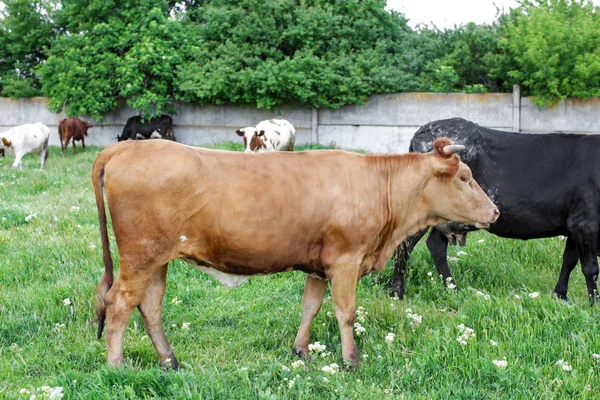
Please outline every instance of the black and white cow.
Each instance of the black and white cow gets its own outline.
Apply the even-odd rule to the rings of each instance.
[[[175,141],[172,128],[173,124],[171,116],[166,115],[161,115],[161,116],[153,118],[143,123],[140,116],[134,116],[129,118],[123,130],[122,135],[118,137],[118,141],[130,140],[147,139],[162,138]]]
[[[600,137],[595,135],[555,134],[523,134],[487,129],[460,117],[428,123],[417,131],[411,141],[409,151],[421,153],[431,151],[433,142],[438,137],[448,137],[458,144],[464,145],[467,150],[461,154],[462,160],[471,168],[474,177],[498,207],[501,213],[499,219],[488,228],[489,232],[502,237],[527,240],[562,235],[567,237],[561,272],[554,291],[557,297],[568,301],[567,294],[569,276],[579,260],[584,274],[591,303],[599,299],[597,290],[600,217],[600,169],[597,162],[600,151]],[[450,222],[433,228],[427,240],[427,245],[432,254],[437,269],[445,281],[453,282],[446,258],[447,246],[452,237],[458,238],[477,228]],[[413,248],[426,231],[422,231],[406,241],[397,249],[393,281],[391,292],[402,299],[404,292],[404,276],[407,262]]]

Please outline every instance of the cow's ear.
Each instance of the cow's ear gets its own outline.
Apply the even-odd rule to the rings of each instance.
[[[434,167],[436,171],[436,175],[443,177],[450,178],[454,177],[458,171],[460,161],[460,157],[455,153],[464,150],[464,146],[454,145],[450,139],[446,138],[438,138],[434,143]]]
[[[12,143],[5,138],[2,138],[2,142],[5,147],[10,147]]]
[[[264,130],[260,130],[262,131],[258,132],[258,135],[259,137],[264,136],[265,132]]]
[[[237,131],[236,129],[236,134],[239,136],[244,136],[245,134],[246,133],[242,130],[238,129]]]

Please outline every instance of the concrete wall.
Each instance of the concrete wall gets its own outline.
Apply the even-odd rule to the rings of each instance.
[[[404,93],[372,96],[363,106],[344,106],[338,110],[317,110],[301,105],[288,105],[272,111],[228,105],[210,105],[200,107],[182,103],[176,105],[178,112],[173,116],[175,136],[179,142],[197,146],[225,141],[242,141],[235,133],[236,129],[247,126],[253,126],[262,119],[283,118],[289,120],[297,129],[297,144],[307,143],[334,144],[342,148],[357,149],[381,153],[406,152],[411,138],[421,125],[434,120],[455,117],[462,117],[484,126],[500,130],[539,133],[560,131],[575,133],[600,133],[600,99],[578,100],[568,99],[551,108],[539,109],[533,105],[531,98],[521,98],[518,87],[511,93],[473,94],[448,93]],[[63,113],[55,114],[47,110],[47,98],[38,98],[15,100],[0,98],[0,132],[17,125],[40,121],[48,125],[51,130],[50,145],[60,146],[57,130],[58,122],[65,117]],[[106,115],[102,124],[82,116],[95,126],[90,129],[86,144],[104,146],[114,143],[129,117],[138,114],[122,103],[115,111]]]

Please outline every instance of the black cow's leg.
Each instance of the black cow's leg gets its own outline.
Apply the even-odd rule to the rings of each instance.
[[[570,275],[577,263],[578,259],[577,247],[574,238],[568,237],[563,255],[563,262],[558,281],[555,288],[554,293],[558,298],[568,302],[567,291],[568,293],[568,283]]]
[[[397,296],[400,300],[403,300],[405,283],[405,278],[406,268],[412,252],[414,248],[419,241],[426,233],[428,229],[425,229],[403,241],[397,248],[394,253],[394,268],[393,277],[390,290],[390,294],[393,296]]]
[[[441,232],[435,228],[432,228],[426,242],[428,248],[431,254],[438,272],[442,277],[446,286],[449,283],[456,285],[454,280],[451,274],[447,260],[447,256],[448,238]]]
[[[589,301],[592,306],[598,298],[597,282],[599,269],[596,253],[597,253],[596,248],[598,237],[598,228],[587,225],[579,226],[572,230],[573,234],[572,235],[576,243],[579,256],[581,263],[582,271],[585,277],[588,290]]]

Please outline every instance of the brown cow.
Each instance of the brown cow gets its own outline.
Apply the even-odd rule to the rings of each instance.
[[[397,155],[364,155],[342,151],[272,152],[261,155],[195,148],[168,141],[125,141],[109,147],[100,153],[93,166],[92,178],[99,216],[105,271],[98,289],[98,337],[102,334],[105,318],[107,323],[107,356],[109,365],[118,366],[123,363],[124,334],[134,308],[138,307],[161,364],[177,369],[179,365],[162,328],[162,304],[169,261],[180,258],[229,286],[238,286],[254,275],[299,270],[307,274],[302,304],[303,318],[293,347],[298,356],[308,355],[309,332],[312,321],[320,309],[326,286],[329,281],[341,335],[343,360],[354,365],[360,359],[353,335],[355,312],[355,286],[359,279],[374,270],[382,269],[398,245],[407,237],[427,227],[450,219],[485,227],[497,219],[499,212],[474,180],[469,169],[454,152],[464,149],[444,138],[436,140],[434,153]],[[109,246],[103,188],[105,192],[120,257],[119,273],[113,285],[113,265]],[[269,175],[240,173],[247,170],[269,171]]]
[[[87,130],[93,126],[87,122],[82,121],[78,118],[68,118],[60,121],[58,127],[59,136],[62,150],[64,156],[70,140],[73,139],[73,145],[74,155],[76,155],[76,151],[75,140],[81,140],[83,150],[85,150],[85,146],[84,137],[88,135]]]

